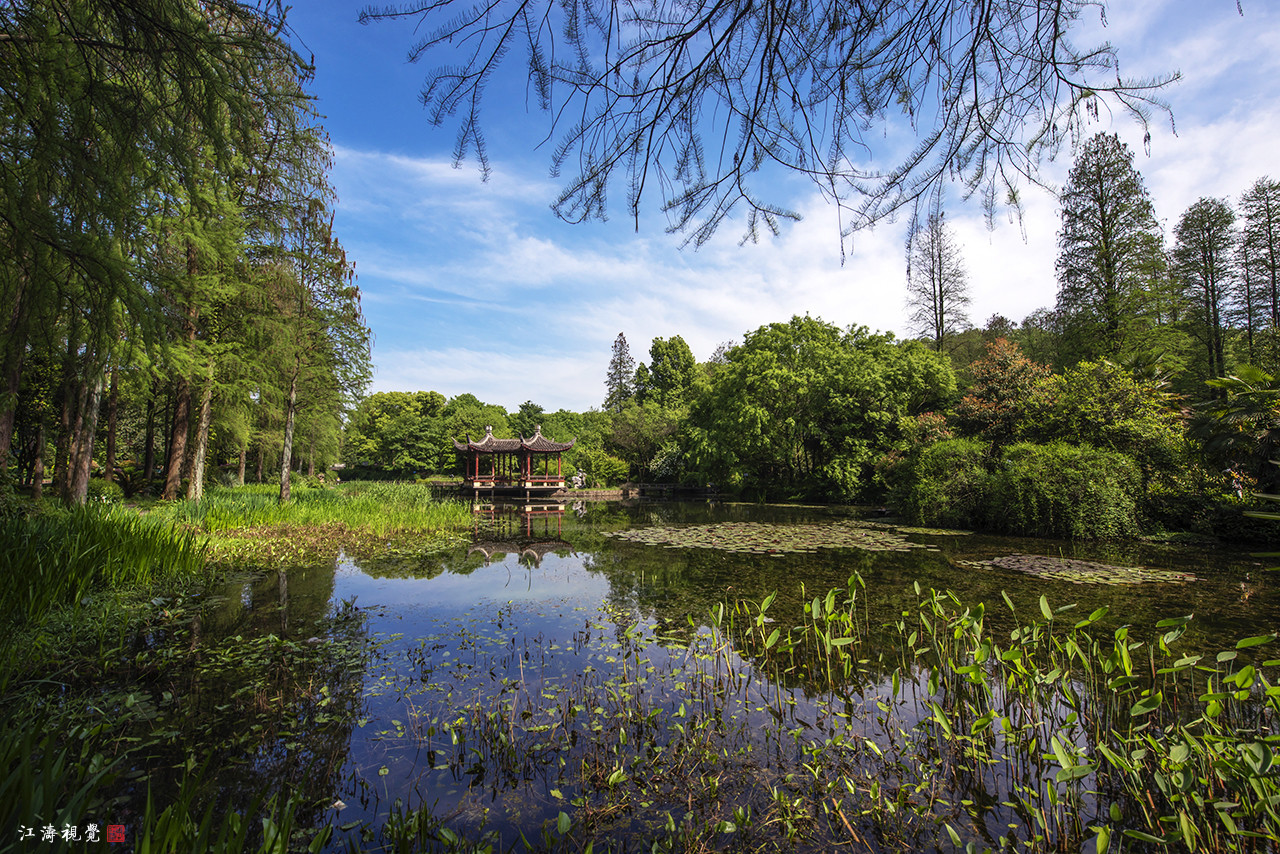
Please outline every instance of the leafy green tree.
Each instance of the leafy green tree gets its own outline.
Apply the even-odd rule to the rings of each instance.
[[[955,391],[954,376],[946,359],[914,342],[901,343],[858,327],[843,331],[818,319],[795,317],[788,323],[772,323],[745,335],[744,342],[727,353],[727,362],[713,377],[709,388],[690,409],[689,451],[694,467],[734,486],[784,494],[811,494],[846,499],[871,487],[874,462],[898,440],[902,418],[943,406]]]
[[[1133,154],[1115,134],[1099,133],[1087,140],[1079,152],[1060,196],[1061,226],[1058,237],[1057,275],[1059,284],[1057,310],[1062,323],[1067,365],[1081,359],[1117,358],[1139,346],[1143,328],[1148,322],[1146,300],[1161,272],[1163,258],[1161,229],[1141,176],[1133,165]]]
[[[642,12],[616,0],[561,4],[548,0],[507,0],[472,6],[445,1],[363,11],[361,20],[414,17],[427,35],[411,49],[411,59],[442,52],[443,64],[428,75],[422,99],[434,124],[462,111],[456,158],[475,153],[483,170],[490,168],[480,117],[486,87],[512,49],[521,52],[539,106],[554,117],[574,116],[555,147],[552,169],[569,177],[554,210],[569,222],[604,216],[610,179],[623,172],[629,215],[638,218],[642,198],[656,186],[678,229],[691,229],[690,240],[701,245],[734,209],[745,209],[748,238],[795,214],[755,194],[752,176],[765,167],[779,166],[812,178],[825,196],[851,209],[850,229],[866,226],[926,195],[943,181],[956,180],[990,200],[1015,195],[1011,175],[1033,175],[1040,156],[1076,134],[1101,103],[1112,103],[1145,126],[1155,91],[1169,79],[1120,79],[1111,46],[1076,48],[1068,35],[1094,0],[1058,2],[909,4],[898,0],[813,4],[722,0],[709,4],[662,2]],[[865,150],[870,138],[900,132],[907,125],[920,137],[897,162],[880,159],[869,169]],[[452,51],[457,44],[469,45],[461,62]],[[567,45],[553,44],[553,34],[563,34]]]
[[[371,466],[402,475],[423,471],[445,471],[453,460],[453,451],[443,418],[446,399],[438,391],[412,392],[381,392],[364,397],[353,411],[346,426],[343,457],[350,465]]]
[[[689,347],[682,337],[677,335],[669,339],[654,338],[649,349],[650,361],[647,366],[643,363],[636,369],[635,392],[637,400],[642,403],[653,402],[662,407],[675,407],[684,403],[688,392],[694,383],[697,373],[697,364]]]
[[[633,400],[612,416],[612,428],[606,447],[629,465],[630,475],[644,481],[648,479],[652,461],[659,450],[677,434],[682,422],[682,412],[649,400],[639,403]]]
[[[446,435],[460,441],[465,441],[468,436],[475,440],[483,439],[487,427],[492,427],[494,435],[500,438],[512,438],[506,410],[498,405],[484,403],[470,393],[464,393],[449,400],[441,413],[444,422]]]
[[[1234,263],[1235,234],[1234,229],[1235,214],[1227,203],[1219,199],[1201,198],[1183,213],[1175,228],[1175,246],[1172,253],[1174,274],[1186,299],[1188,323],[1192,336],[1201,346],[1200,378],[1205,380],[1227,375],[1227,353],[1224,318],[1232,292],[1236,271]]]
[[[1172,473],[1185,462],[1185,425],[1181,414],[1172,406],[1174,402],[1155,381],[1137,379],[1122,367],[1107,361],[1080,363],[1065,372],[1045,377],[1037,382],[1028,402],[1022,436],[1043,443],[1059,441],[1120,452],[1137,462],[1143,474],[1144,483],[1164,473]]]
[[[524,437],[532,437],[542,422],[544,411],[543,407],[527,399],[520,406],[517,412],[508,416],[508,426],[516,435]]]
[[[945,221],[939,197],[922,227],[914,230],[909,240],[907,279],[908,304],[913,310],[909,318],[911,331],[931,339],[935,352],[951,352],[950,339],[969,325],[965,308],[970,302],[967,278],[959,246]]]

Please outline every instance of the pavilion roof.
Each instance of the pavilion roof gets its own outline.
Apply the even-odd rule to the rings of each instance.
[[[523,450],[539,453],[553,453],[567,451],[576,444],[576,439],[566,443],[550,440],[541,434],[541,426],[537,425],[534,436],[527,438],[500,439],[493,436],[491,426],[486,426],[486,435],[482,440],[472,441],[468,434],[464,443],[454,439],[455,448],[459,451],[473,451],[481,453],[516,452]]]

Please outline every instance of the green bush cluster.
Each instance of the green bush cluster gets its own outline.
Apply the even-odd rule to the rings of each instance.
[[[119,483],[98,478],[92,478],[88,483],[86,502],[100,504],[119,504],[125,499],[125,491]]]
[[[928,446],[899,469],[893,499],[901,515],[917,524],[985,529],[1014,535],[1112,539],[1139,534],[1137,496],[1141,495],[1141,476],[1137,464],[1123,453],[1053,441],[1047,444],[1017,443],[992,457],[986,444],[973,439],[950,439]]]

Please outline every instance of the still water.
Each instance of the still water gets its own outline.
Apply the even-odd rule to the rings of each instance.
[[[847,509],[694,503],[574,503],[477,508],[472,544],[433,558],[390,556],[358,562],[341,555],[333,564],[238,580],[214,596],[202,615],[201,642],[233,653],[216,680],[203,673],[194,715],[208,719],[208,731],[236,730],[238,746],[226,750],[225,787],[300,793],[312,806],[300,817],[304,825],[334,827],[330,849],[446,846],[454,836],[506,848],[581,850],[587,842],[645,849],[659,836],[669,848],[787,843],[817,851],[840,839],[891,849],[894,838],[868,836],[868,825],[828,789],[814,799],[820,751],[855,740],[890,748],[876,710],[892,699],[876,645],[902,643],[890,626],[932,589],[952,591],[965,607],[986,603],[988,633],[998,638],[1043,607],[1078,606],[1069,616],[1110,608],[1099,628],[1132,625],[1135,636],[1149,636],[1158,619],[1193,614],[1182,648],[1212,652],[1280,626],[1279,576],[1246,551],[1134,544],[1079,544],[864,526]],[[757,626],[787,628],[804,620],[804,604],[834,588],[856,592],[862,662],[835,696],[820,697],[801,676],[765,678],[742,645],[745,628],[730,626],[720,606],[777,596]],[[1194,575],[1194,579],[1108,585],[1036,576],[989,562],[1016,553]],[[997,809],[979,815],[971,807],[966,826],[977,841],[988,845],[1012,816]]]

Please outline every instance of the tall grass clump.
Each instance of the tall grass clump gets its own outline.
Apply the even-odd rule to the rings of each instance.
[[[198,527],[210,533],[258,527],[342,525],[353,531],[363,531],[379,536],[400,532],[435,532],[458,529],[470,525],[471,515],[468,506],[460,501],[438,498],[429,485],[380,482],[359,482],[336,488],[300,488],[293,490],[291,501],[280,503],[277,488],[267,485],[211,489],[200,501],[175,503],[159,510],[175,522]]]
[[[207,540],[162,520],[139,516],[136,512],[114,506],[99,505],[50,512],[27,517],[0,518],[0,611],[8,620],[19,625],[37,622],[56,607],[76,607],[92,591],[109,588],[153,585],[199,574],[206,564]]]

